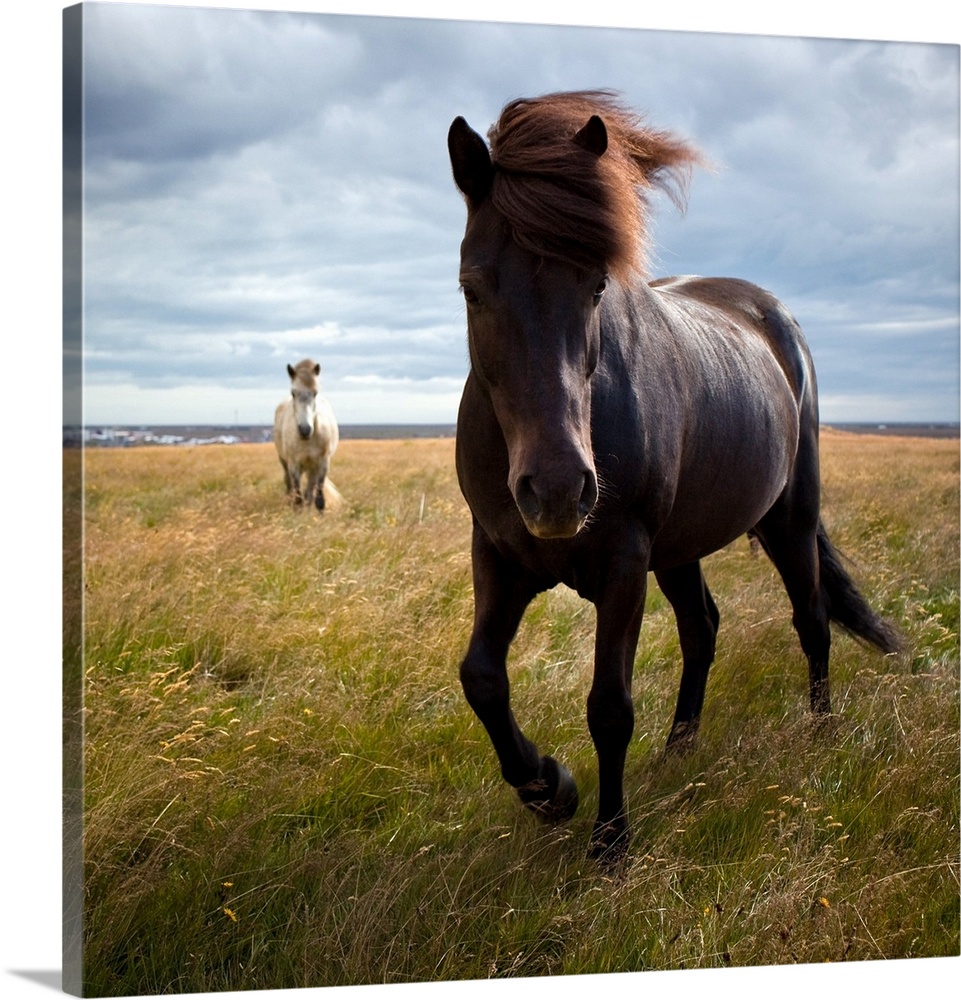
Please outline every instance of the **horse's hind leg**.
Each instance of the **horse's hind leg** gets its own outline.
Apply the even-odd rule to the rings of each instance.
[[[793,623],[809,665],[810,708],[814,713],[823,714],[831,713],[829,681],[829,660],[831,640],[829,610],[820,584],[819,557],[817,543],[817,518],[812,525],[809,518],[799,519],[787,503],[779,501],[758,525],[757,533],[765,550],[772,560],[783,581],[793,608]]]
[[[668,751],[682,750],[693,745],[696,739],[707,684],[709,669],[715,656],[715,643],[720,615],[704,579],[699,562],[655,572],[658,584],[675,612],[683,662],[682,673],[675,714],[666,747]]]
[[[472,552],[475,610],[473,630],[466,655],[460,667],[460,677],[467,700],[487,731],[498,757],[504,779],[516,789],[523,804],[549,821],[563,821],[573,815],[578,803],[576,786],[569,772],[549,756],[541,756],[536,746],[523,735],[510,708],[506,661],[509,648],[527,605],[542,588],[519,568],[508,564],[501,558],[479,527],[475,525]]]

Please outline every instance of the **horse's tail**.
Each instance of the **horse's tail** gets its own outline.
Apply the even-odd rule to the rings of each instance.
[[[334,484],[332,480],[328,476],[324,483],[324,496],[327,507],[331,509],[336,509],[344,505],[345,501],[343,496]]]
[[[823,525],[819,523],[817,533],[817,545],[819,558],[821,587],[826,599],[830,619],[852,635],[869,643],[885,653],[897,653],[904,649],[904,640],[898,631],[872,609],[842,565],[842,556],[829,541]]]

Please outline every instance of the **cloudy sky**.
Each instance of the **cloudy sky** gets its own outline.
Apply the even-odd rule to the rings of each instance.
[[[451,180],[445,140],[449,122],[461,113],[483,133],[509,98],[561,89],[608,86],[659,127],[670,127],[700,145],[716,169],[696,174],[685,214],[656,201],[654,273],[728,274],[753,280],[779,295],[803,324],[816,359],[825,421],[959,419],[958,46],[945,45],[267,11],[92,3],[84,6],[85,115],[85,423],[267,423],[287,388],[285,365],[307,355],[321,361],[323,386],[341,423],[453,422],[466,368],[464,309],[457,290],[457,258],[466,210]]]
[[[953,47],[776,45],[773,39],[721,38],[698,52],[692,34],[666,39],[633,31],[618,55],[591,47],[621,34],[573,29],[563,49],[483,35],[437,55],[448,71],[437,88],[424,81],[415,91],[420,132],[398,126],[405,88],[438,75],[419,38],[378,51],[362,39],[329,48],[279,54],[272,72],[248,77],[253,61],[266,62],[277,39],[257,54],[222,28],[204,52],[191,34],[114,37],[127,48],[90,62],[120,92],[142,97],[113,122],[116,150],[107,157],[108,133],[91,134],[88,291],[99,296],[97,327],[91,322],[88,404],[110,421],[232,419],[265,420],[282,393],[286,353],[315,352],[324,362],[330,395],[350,413],[347,376],[376,375],[364,365],[408,351],[412,376],[424,354],[400,320],[419,300],[411,288],[385,287],[382,250],[401,225],[437,244],[434,253],[405,246],[404,259],[423,261],[446,304],[437,310],[451,337],[425,353],[450,359],[453,379],[463,375],[463,318],[456,294],[456,251],[464,216],[443,159],[448,120],[463,112],[483,130],[508,98],[560,86],[615,85],[659,124],[689,130],[724,171],[697,177],[683,220],[663,206],[658,223],[661,270],[726,271],[769,283],[802,318],[817,352],[827,416],[840,419],[842,397],[882,396],[864,412],[957,418],[958,332],[957,87],[958,22],[941,0],[869,5],[820,0],[791,4],[737,0],[625,5],[622,0],[487,0],[477,7],[489,18],[761,33],[950,42]],[[3,825],[3,854],[21,861],[7,872],[6,897],[16,901],[0,942],[4,996],[30,1000],[58,987],[62,951],[55,902],[60,896],[60,454],[60,0],[7,5],[0,43],[5,155],[0,161],[4,230],[4,377],[0,403],[9,448],[1,515],[6,531],[7,700],[6,741],[5,795],[30,822]],[[310,135],[312,120],[328,123],[327,144],[338,116],[322,73],[340,74],[341,115],[357,122],[346,158],[357,179],[376,148],[380,170],[395,176],[395,187],[420,194],[403,215],[385,216],[363,255],[363,301],[388,303],[385,316],[364,324],[399,332],[386,352],[341,353],[351,369],[341,373],[330,344],[281,344],[279,357],[252,336],[250,354],[263,356],[264,370],[248,368],[250,391],[231,343],[242,332],[293,330],[345,321],[331,314],[333,291],[314,277],[331,266],[333,234],[314,231],[326,158],[339,154]],[[854,990],[889,997],[938,987],[956,974],[956,958],[725,971],[754,992],[793,998]],[[657,972],[607,977],[596,987],[621,998],[658,987],[680,997],[704,996],[703,979]],[[283,158],[278,144],[300,103],[299,150],[320,145],[321,155],[278,167],[270,219],[257,218],[267,187],[254,185],[258,156],[264,171]],[[449,5],[422,0],[330,0],[323,8],[434,15]],[[272,289],[278,321],[227,293],[277,270],[285,275]],[[257,143],[211,150],[237,120],[271,124]],[[190,357],[190,392],[170,396],[148,382]],[[283,298],[299,280],[324,308],[292,321]],[[497,997],[554,995],[551,980],[498,982]],[[433,418],[415,395],[394,394],[391,419]],[[239,189],[234,228],[216,241],[211,227]],[[375,215],[356,194],[347,217],[358,225]],[[227,322],[210,289],[217,289],[243,321]],[[362,59],[355,90],[344,83],[350,59]],[[219,320],[206,340],[198,318],[209,313]],[[191,272],[209,273],[206,292],[193,285]],[[317,86],[302,84],[305,67],[315,66]],[[170,125],[181,123],[179,161]],[[290,0],[286,6],[316,10],[321,4]],[[377,125],[365,112],[388,108]],[[832,266],[822,275],[815,268],[822,255]],[[136,176],[160,179],[136,190]],[[130,257],[108,250],[114,237]],[[31,766],[16,766],[29,745]],[[136,120],[150,127],[136,142]],[[386,154],[376,128],[394,144]],[[167,148],[151,150],[150,132]]]

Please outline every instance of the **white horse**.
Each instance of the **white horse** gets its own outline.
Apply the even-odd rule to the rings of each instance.
[[[321,366],[308,358],[293,366],[288,364],[287,370],[291,380],[291,394],[276,408],[274,423],[274,441],[284,473],[285,485],[288,494],[296,505],[313,503],[319,511],[325,508],[325,483],[331,458],[339,442],[339,430],[329,402],[318,394],[318,377]],[[332,483],[327,483],[328,489],[334,496],[339,497]],[[302,478],[306,474],[306,490],[302,490]]]

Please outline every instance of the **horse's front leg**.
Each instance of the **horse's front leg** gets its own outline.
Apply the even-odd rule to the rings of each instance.
[[[627,852],[630,836],[624,799],[623,780],[627,751],[634,728],[634,715],[631,692],[634,659],[641,626],[646,594],[647,554],[623,561],[617,571],[609,575],[608,582],[596,603],[597,613],[594,676],[588,700],[588,724],[597,754],[599,773],[599,796],[598,813],[591,839],[590,854],[598,858],[615,859]]]
[[[284,474],[285,493],[289,496],[292,486],[291,477],[288,462],[282,458],[280,460]]]
[[[654,573],[660,588],[674,610],[682,655],[683,668],[674,719],[667,742],[666,751],[675,752],[692,748],[696,741],[709,672],[715,653],[715,644],[719,621],[719,612],[704,579],[699,561]]]
[[[547,821],[555,822],[569,819],[577,809],[578,798],[576,786],[569,772],[551,757],[541,755],[535,745],[521,732],[510,706],[509,682],[506,665],[508,651],[527,605],[543,587],[523,570],[502,558],[482,530],[475,523],[472,550],[475,608],[473,629],[467,652],[460,668],[460,677],[467,701],[486,729],[498,758],[503,778],[515,788],[523,804]]]
[[[329,460],[325,457],[320,463],[310,495],[317,510],[323,511],[326,505],[324,487],[329,467]]]
[[[316,471],[311,470],[308,474],[307,479],[305,497],[305,501],[308,506],[314,506],[318,510],[323,510],[325,505],[323,490],[323,477]]]
[[[300,506],[303,502],[303,497],[301,492],[302,474],[302,470],[299,464],[294,461],[289,461],[287,468],[289,497],[295,506]]]

